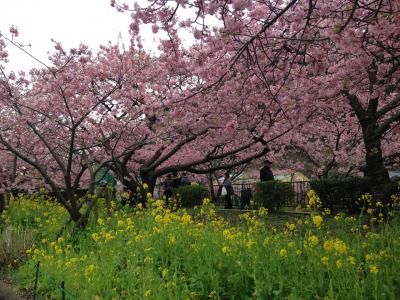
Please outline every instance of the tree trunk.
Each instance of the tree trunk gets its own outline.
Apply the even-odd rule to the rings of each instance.
[[[5,208],[5,193],[0,193],[0,216]]]
[[[16,181],[17,177],[17,167],[18,159],[17,155],[14,155],[13,160],[13,168],[11,182],[14,183]]]
[[[389,174],[387,170],[384,165],[381,143],[380,137],[375,137],[372,132],[371,135],[367,129],[364,133],[364,142],[366,153],[365,161],[366,160],[365,176],[369,178],[372,186],[377,186],[381,185],[386,184],[390,181],[389,178]]]
[[[71,210],[69,211],[71,219],[76,223],[79,222],[80,218],[81,220],[81,215],[79,211],[77,210]]]
[[[381,136],[377,136],[373,130],[367,130],[363,130],[364,142],[366,152],[365,161],[366,159],[365,176],[369,179],[371,186],[371,192],[375,203],[379,202],[383,203],[382,209],[376,211],[377,215],[379,211],[383,214],[383,218],[387,219],[388,215],[388,210],[391,204],[390,195],[392,191],[389,174],[385,167],[382,152],[381,140]]]
[[[140,190],[140,201],[144,207],[146,206],[147,194],[148,193],[149,193],[153,194],[156,185],[157,177],[154,173],[146,173],[140,172],[140,176],[143,184],[147,184],[148,188],[147,190],[143,190],[143,186],[139,186]]]
[[[74,221],[75,225],[74,226],[73,233],[76,233],[78,230],[83,229],[85,228],[89,220],[89,219],[90,214],[93,208],[95,211],[96,224],[97,224],[98,216],[98,210],[97,199],[89,199],[87,202],[87,208],[85,212],[81,213],[79,213],[80,218],[76,221]]]
[[[141,173],[140,176],[141,179],[143,184],[147,184],[148,188],[148,192],[153,193],[156,185],[157,177],[154,175],[156,174],[148,173]]]

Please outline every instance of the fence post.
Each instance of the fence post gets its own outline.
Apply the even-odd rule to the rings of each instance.
[[[65,283],[63,280],[60,285],[61,289],[62,300],[65,300]]]
[[[38,299],[36,298],[37,294],[36,296],[38,281],[39,271],[40,265],[40,261],[38,261],[36,265],[35,284],[34,282],[33,300],[34,300]]]

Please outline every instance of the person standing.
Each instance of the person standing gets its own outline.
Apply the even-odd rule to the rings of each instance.
[[[173,194],[174,182],[172,177],[170,173],[169,175],[168,173],[167,178],[164,182],[164,194],[166,201],[166,207],[168,207],[170,198],[172,198]]]
[[[188,178],[186,173],[184,171],[180,179],[180,185],[184,186],[187,185],[191,185],[191,184]]]
[[[260,181],[269,181],[274,180],[274,177],[271,169],[272,163],[271,161],[265,159],[263,167],[260,170]]]
[[[175,189],[179,187],[180,185],[181,180],[179,176],[177,171],[174,171],[172,175],[172,188]]]
[[[232,182],[230,179],[229,172],[227,172],[226,171],[225,176],[223,183],[223,187],[224,187],[226,191],[225,202],[225,209],[232,209],[233,207],[232,200],[233,194],[234,196],[234,191],[233,187]]]

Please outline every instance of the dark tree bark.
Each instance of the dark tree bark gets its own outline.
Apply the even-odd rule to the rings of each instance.
[[[382,153],[381,141],[380,137],[375,137],[367,132],[364,135],[364,142],[366,153],[365,162],[366,160],[365,176],[368,177],[373,185],[380,185],[385,184],[389,182],[389,174],[387,170],[384,165],[384,161]]]

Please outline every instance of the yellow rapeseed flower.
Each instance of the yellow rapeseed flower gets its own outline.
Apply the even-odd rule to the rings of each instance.
[[[370,272],[373,274],[377,274],[379,270],[377,265],[371,265],[370,268]]]
[[[281,249],[279,253],[280,256],[283,257],[287,257],[287,250],[285,249]]]
[[[206,206],[210,204],[210,199],[208,198],[204,198],[203,201],[203,206]]]
[[[328,266],[329,262],[329,258],[325,256],[324,255],[321,259],[321,263],[326,266]]]
[[[343,261],[340,259],[339,258],[336,262],[336,267],[339,268],[343,267]]]
[[[191,224],[192,222],[192,218],[189,214],[185,213],[181,218],[181,221],[186,224]]]
[[[323,218],[321,216],[317,215],[315,216],[313,216],[312,219],[313,222],[317,228],[321,228],[320,227],[323,221]]]
[[[342,241],[338,239],[337,238],[334,244],[334,247],[335,251],[342,254],[347,252],[347,248],[348,249],[346,244]]]
[[[92,264],[91,264],[87,267],[86,267],[85,271],[85,275],[87,276],[94,272],[95,268],[96,267]]]
[[[162,269],[162,277],[164,278],[168,275],[169,271],[167,268],[163,268],[165,269]]]
[[[107,241],[114,239],[114,237],[110,232],[106,232],[104,236]]]
[[[224,254],[228,254],[232,252],[231,251],[230,247],[226,246],[224,246],[222,247],[222,251]]]
[[[256,243],[254,240],[255,239],[250,239],[248,240],[246,246],[247,244],[247,248],[251,249]]]
[[[313,235],[309,237],[308,238],[308,242],[310,246],[316,246],[319,242],[319,240],[317,236]]]
[[[289,231],[295,231],[296,229],[296,225],[292,223],[286,223],[286,227],[287,227]]]
[[[311,190],[307,191],[307,195],[309,199],[309,205],[308,203],[307,207],[312,208],[317,208],[321,207],[321,201],[319,197],[315,191],[316,190],[310,189]]]
[[[98,233],[93,233],[91,236],[94,241],[98,241],[99,239],[100,238]]]
[[[161,223],[163,219],[164,218],[160,215],[156,215],[154,219],[156,221],[154,222]]]
[[[260,216],[264,216],[268,214],[268,209],[267,209],[263,207],[261,207],[260,209],[259,207],[258,214]]]
[[[171,245],[176,243],[176,237],[174,235],[170,235],[168,238],[168,244],[170,244]]]
[[[356,260],[353,256],[349,256],[347,259],[347,260],[351,265],[355,265],[356,264]]]

